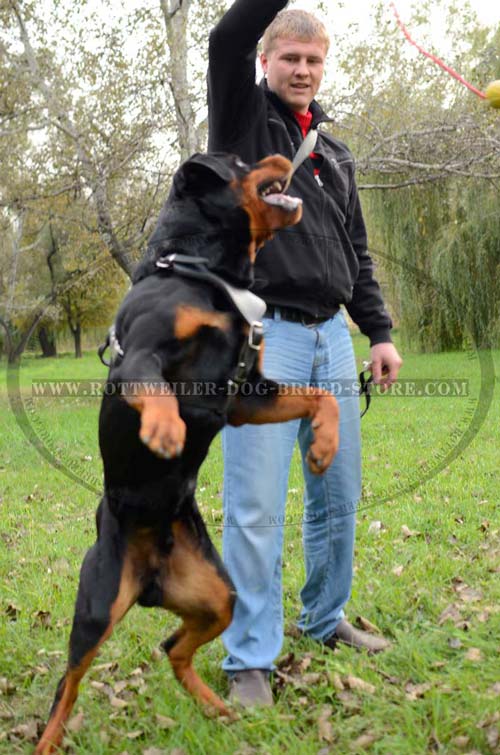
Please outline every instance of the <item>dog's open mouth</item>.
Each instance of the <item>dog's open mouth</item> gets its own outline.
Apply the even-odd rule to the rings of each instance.
[[[261,199],[268,204],[279,207],[288,212],[294,212],[302,203],[302,199],[284,194],[290,183],[291,175],[285,177],[266,182],[258,186],[258,193]]]

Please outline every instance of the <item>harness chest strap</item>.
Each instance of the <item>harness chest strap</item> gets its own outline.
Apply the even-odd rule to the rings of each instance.
[[[248,337],[241,348],[235,373],[228,381],[228,387],[239,386],[247,380],[256,363],[263,339],[263,328],[261,320],[266,310],[266,303],[247,289],[241,289],[233,286],[218,276],[208,270],[205,266],[209,260],[199,257],[173,253],[159,259],[155,265],[160,269],[169,270],[183,276],[206,281],[223,291],[243,318],[250,325]],[[112,366],[119,357],[123,357],[124,353],[117,337],[115,323],[109,330],[105,343],[99,347],[98,353],[101,361],[108,366]],[[104,353],[109,346],[110,356],[109,361],[104,358]]]

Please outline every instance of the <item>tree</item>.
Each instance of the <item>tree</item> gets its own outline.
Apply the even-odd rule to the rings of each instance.
[[[335,132],[344,136],[356,154],[358,180],[373,247],[389,286],[392,309],[396,310],[405,342],[425,350],[461,348],[470,338],[480,347],[500,342],[497,275],[500,258],[500,234],[498,209],[500,169],[500,119],[498,114],[422,56],[415,57],[385,9],[379,5],[376,36],[342,56],[342,67],[352,81],[360,84],[350,95],[330,102],[340,117]],[[472,14],[449,3],[441,3],[448,9],[449,33],[456,56],[455,66],[479,87],[500,76],[500,33],[481,28]],[[426,2],[410,22],[414,35],[424,41],[431,8]]]

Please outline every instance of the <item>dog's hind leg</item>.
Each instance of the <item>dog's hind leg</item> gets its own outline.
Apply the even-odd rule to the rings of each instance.
[[[229,712],[223,702],[200,678],[193,667],[193,656],[198,648],[221,634],[231,621],[234,602],[234,590],[201,522],[194,528],[183,522],[178,521],[173,524],[174,547],[168,557],[163,587],[164,607],[173,611],[183,619],[183,624],[163,645],[171,663],[175,675],[188,692],[210,708],[226,716]]]
[[[132,564],[126,552],[121,556],[117,551],[116,544],[108,540],[100,540],[88,551],[82,566],[74,619],[69,644],[69,657],[67,669],[58,686],[48,722],[35,751],[35,755],[46,755],[57,752],[64,733],[64,724],[70,715],[78,693],[78,685],[104,641],[109,637],[116,623],[121,619],[136,600],[139,593],[139,583],[133,572]]]

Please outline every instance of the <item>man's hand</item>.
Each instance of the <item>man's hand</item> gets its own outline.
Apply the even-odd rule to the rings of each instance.
[[[390,385],[396,381],[398,373],[401,367],[403,362],[394,344],[390,342],[376,344],[371,347],[371,369],[374,383],[381,386],[381,390],[385,391]]]

